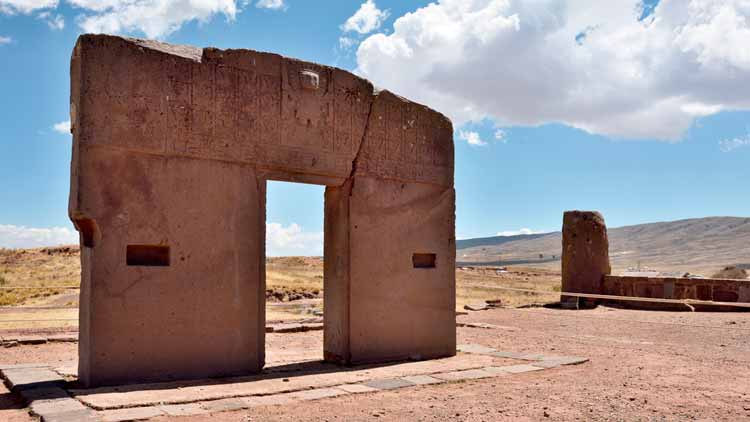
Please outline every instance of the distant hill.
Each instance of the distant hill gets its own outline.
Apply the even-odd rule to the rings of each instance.
[[[709,217],[703,218],[645,224],[615,228],[609,228],[610,257],[615,273],[627,268],[640,266],[661,271],[691,272],[708,276],[728,265],[736,265],[742,268],[750,268],[750,218],[732,217]],[[531,265],[559,269],[561,249],[561,232],[542,234],[492,237],[457,241],[457,260],[459,265],[484,264],[507,265]]]

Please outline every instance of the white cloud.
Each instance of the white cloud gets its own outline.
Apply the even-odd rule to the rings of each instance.
[[[738,148],[750,146],[750,134],[743,138],[739,138],[727,139],[719,141],[720,150],[723,152],[730,152]]]
[[[275,10],[282,9],[286,9],[286,4],[285,6],[284,0],[260,0],[254,5],[258,8],[274,9]]]
[[[14,14],[19,13],[24,14],[28,14],[38,10],[45,9],[56,8],[58,4],[58,0],[0,0],[0,13],[7,14]]]
[[[8,44],[12,42],[13,41],[11,37],[1,36],[0,37],[0,45]]]
[[[60,133],[66,134],[70,134],[71,127],[71,123],[69,119],[66,121],[60,122],[53,125],[53,130]]]
[[[493,120],[497,125],[538,125],[557,122],[598,134],[621,138],[679,140],[697,118],[726,110],[750,110],[750,98],[741,87],[750,86],[750,2],[746,0],[662,0],[647,19],[639,21],[643,6],[640,0],[542,0],[530,2],[510,0],[439,0],[396,19],[391,34],[373,34],[363,41],[357,51],[357,72],[377,85],[431,106],[449,115],[458,127],[469,121]]]
[[[465,131],[461,130],[459,133],[459,139],[466,141],[468,144],[476,146],[484,146],[488,144],[481,139],[480,135],[476,132],[472,131]]]
[[[51,30],[60,30],[64,29],[65,23],[64,17],[62,15],[58,14],[55,15],[48,11],[45,11],[38,14],[37,18],[45,21]]]
[[[390,14],[390,10],[379,10],[374,0],[366,0],[354,14],[346,20],[344,24],[341,27],[342,31],[347,32],[353,31],[362,34],[366,34],[378,29]]]
[[[350,49],[357,44],[358,41],[356,39],[344,36],[343,36],[339,38],[339,47],[340,49],[345,51]]]
[[[266,252],[268,256],[323,256],[323,232],[306,232],[297,223],[292,223],[286,227],[278,223],[266,223]]]
[[[520,230],[502,231],[497,233],[497,236],[509,236],[526,235],[543,233],[543,231],[531,230],[533,229],[525,228],[518,229]]]
[[[183,23],[191,21],[208,22],[214,15],[222,14],[229,20],[234,20],[238,9],[235,0],[65,0],[70,4],[84,10],[84,15],[79,18],[79,25],[84,31],[94,33],[119,33],[140,31],[150,38],[160,38],[166,36],[179,29]]]
[[[4,225],[0,224],[0,247],[9,248],[27,248],[73,244],[78,244],[79,240],[78,233],[73,228],[65,227],[38,228],[10,225]]]
[[[507,143],[507,136],[505,131],[501,129],[496,129],[494,133],[494,138],[499,142],[503,143]]]

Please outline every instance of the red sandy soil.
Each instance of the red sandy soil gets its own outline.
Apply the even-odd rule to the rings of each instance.
[[[183,418],[179,421],[298,421],[350,421],[354,420],[411,421],[453,420],[462,421],[728,421],[750,420],[750,313],[685,313],[636,311],[600,307],[594,310],[570,311],[547,309],[497,309],[474,313],[458,318],[464,322],[481,322],[501,326],[495,329],[458,328],[459,343],[477,343],[501,350],[584,356],[592,359],[588,363],[541,372],[434,386],[414,387],[391,391],[326,399],[317,401]],[[0,363],[63,362],[75,359],[76,344],[50,344],[0,349]],[[268,335],[268,354],[287,361],[299,348],[322,347],[322,332]],[[33,421],[5,390],[0,390],[0,421]],[[163,417],[153,420],[164,421],[176,419]]]

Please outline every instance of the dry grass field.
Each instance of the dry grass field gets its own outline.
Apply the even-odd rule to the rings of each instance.
[[[0,330],[35,328],[72,328],[76,326],[78,298],[77,290],[57,288],[61,286],[78,286],[80,274],[79,250],[76,246],[18,250],[0,249],[0,287],[42,287],[38,289],[0,289]],[[266,317],[268,321],[295,320],[321,316],[323,306],[323,259],[319,257],[269,257],[266,268],[267,306]],[[534,294],[494,289],[498,286],[549,291],[559,291],[560,273],[553,270],[542,270],[530,268],[510,268],[506,271],[488,267],[464,267],[457,269],[457,310],[462,310],[464,305],[490,300],[500,300],[503,306],[517,307],[553,302],[559,298],[554,294]]]

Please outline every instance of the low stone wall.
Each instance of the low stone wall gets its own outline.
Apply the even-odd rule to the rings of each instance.
[[[609,295],[672,299],[689,299],[722,302],[743,302],[750,303],[750,280],[682,278],[623,276],[604,275],[600,294]],[[683,308],[686,306],[670,304],[631,302],[626,306],[648,309],[666,309]],[[716,308],[728,309],[730,307],[711,307]],[[709,309],[705,305],[700,308]]]

